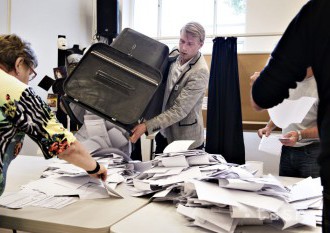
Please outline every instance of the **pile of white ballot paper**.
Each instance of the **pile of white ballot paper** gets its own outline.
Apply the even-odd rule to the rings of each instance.
[[[153,166],[134,177],[132,190],[135,192],[131,195],[140,196],[153,193],[152,201],[172,201],[177,207],[177,212],[187,217],[187,222],[193,226],[198,226],[216,232],[233,232],[238,225],[254,225],[269,224],[277,228],[282,229],[304,225],[314,227],[322,222],[322,187],[319,179],[307,178],[291,186],[285,186],[275,177],[269,174],[262,177],[253,176],[257,171],[249,170],[247,165],[230,164],[220,155],[216,155],[197,150],[185,151],[160,154],[153,160]]]
[[[0,199],[0,205],[9,208],[22,208],[26,206],[34,206],[58,209],[73,203],[80,199],[113,198],[122,198],[122,195],[115,190],[118,184],[124,182],[129,190],[132,196],[151,196],[151,201],[171,201],[177,208],[177,212],[187,217],[187,224],[204,228],[214,232],[228,232],[233,233],[238,225],[255,225],[268,224],[281,229],[303,225],[311,227],[321,224],[322,214],[322,187],[319,179],[307,178],[290,186],[285,186],[275,177],[269,174],[261,177],[255,177],[258,171],[246,165],[229,164],[221,155],[207,153],[202,150],[179,150],[175,152],[167,148],[164,153],[157,155],[154,160],[145,162],[135,161],[124,162],[121,156],[114,154],[108,157],[95,158],[100,163],[108,167],[108,178],[106,182],[91,178],[81,169],[56,158],[43,173],[41,178],[22,186],[20,192],[10,193],[6,192]]]

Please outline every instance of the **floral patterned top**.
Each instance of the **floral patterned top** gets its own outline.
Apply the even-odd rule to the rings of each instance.
[[[10,163],[18,154],[22,148],[24,136],[26,134],[39,145],[46,159],[51,158],[59,154],[68,148],[70,144],[76,140],[74,136],[59,123],[50,108],[31,88],[14,77],[6,73],[0,69],[0,78],[1,82],[0,87],[0,196],[3,192],[5,187],[7,170]]]

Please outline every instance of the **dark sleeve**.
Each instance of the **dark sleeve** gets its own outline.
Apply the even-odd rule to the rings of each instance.
[[[313,37],[315,25],[313,25],[316,20],[313,16],[314,1],[311,1],[306,4],[291,22],[271,55],[271,59],[267,65],[262,71],[259,78],[255,82],[252,88],[252,98],[257,105],[263,108],[270,108],[280,103],[289,96],[289,88],[296,88],[296,81],[302,81],[306,74],[307,67],[312,65],[311,62],[313,43]]]

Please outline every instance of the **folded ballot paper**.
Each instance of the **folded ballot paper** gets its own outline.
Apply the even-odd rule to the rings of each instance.
[[[106,181],[102,181],[102,183],[105,188],[107,192],[110,196],[116,196],[114,197],[124,198],[124,197],[112,188]]]

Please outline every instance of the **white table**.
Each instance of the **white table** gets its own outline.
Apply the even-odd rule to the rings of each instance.
[[[130,214],[148,204],[149,200],[144,198],[135,198],[130,196],[125,185],[119,185],[119,191],[125,198],[123,199],[113,198],[89,200],[82,200],[58,210],[33,207],[28,207],[17,210],[13,210],[0,207],[0,228],[14,229],[36,233],[88,233],[95,232],[106,233],[110,232],[110,226],[123,219]],[[8,171],[8,177],[6,191],[13,191],[18,190],[20,185],[25,184],[32,180],[38,179],[40,175],[50,161],[45,160],[43,157],[25,156],[20,155],[11,164]]]

